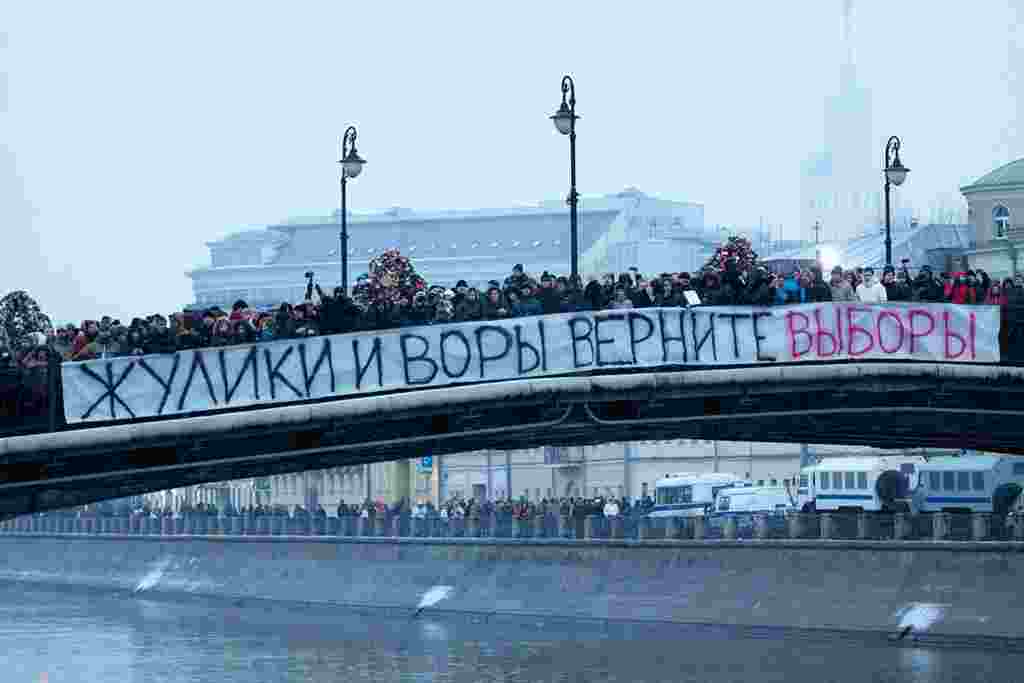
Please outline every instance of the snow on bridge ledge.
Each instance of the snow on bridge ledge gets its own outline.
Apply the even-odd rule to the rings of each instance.
[[[328,402],[260,408],[230,413],[132,423],[0,439],[0,458],[42,452],[98,450],[177,442],[186,437],[193,439],[270,428],[293,427],[297,429],[323,423],[379,417],[389,419],[405,414],[449,414],[461,408],[517,404],[534,404],[550,401],[620,400],[630,396],[685,396],[688,390],[702,388],[842,382],[861,379],[912,378],[960,382],[1024,382],[1024,367],[931,363],[843,362],[640,373],[524,379],[436,388],[394,394],[372,395]]]

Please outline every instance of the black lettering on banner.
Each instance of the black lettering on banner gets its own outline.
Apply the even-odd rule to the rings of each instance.
[[[710,336],[711,345],[712,359],[717,362],[717,350],[716,337],[714,333],[715,321],[715,313],[708,313],[709,324],[708,329],[698,341],[697,326],[697,313],[691,313],[691,325],[694,347],[695,361],[700,362],[700,351],[707,342]]]
[[[187,397],[197,368],[201,371],[208,391],[209,397],[214,406],[219,405],[214,388],[204,361],[203,354],[199,351],[193,351],[192,363],[185,384],[179,397],[177,410],[182,412]]]
[[[171,392],[173,383],[180,364],[180,353],[174,353],[172,367],[168,378],[166,381],[154,370],[149,365],[143,356],[139,359],[138,365],[152,377],[163,388],[163,394],[156,414],[161,416]]]
[[[406,385],[421,385],[428,384],[433,381],[438,372],[438,366],[436,362],[427,356],[429,349],[429,340],[425,337],[415,334],[400,334],[400,346],[402,351],[404,375]],[[428,364],[431,368],[429,376],[421,379],[415,379],[410,376],[410,363],[417,362]],[[412,339],[418,340],[423,346],[422,351],[416,356],[409,355],[408,342]]]
[[[641,343],[651,338],[654,333],[654,324],[647,316],[639,313],[629,312],[627,315],[628,320],[630,343],[633,364],[638,363],[637,350],[637,346]],[[645,335],[641,337],[637,336],[636,323],[641,320],[648,327]]]
[[[471,347],[470,343],[466,337],[461,331],[456,329],[456,330],[445,331],[441,333],[439,342],[442,368],[444,372],[448,377],[453,379],[462,377],[467,371],[471,362]],[[449,368],[447,363],[446,342],[451,337],[455,337],[461,341],[465,350],[465,358],[463,366],[457,373],[453,373]]]
[[[316,378],[325,360],[328,367],[330,383],[330,394],[335,393],[335,378],[333,366],[332,349],[329,337],[324,337],[321,352],[316,362],[313,367],[312,373],[308,372],[305,344],[300,342],[298,347],[303,376],[306,398],[311,398],[310,389]]]
[[[80,366],[83,372],[88,376],[98,382],[104,387],[105,391],[88,409],[82,416],[82,420],[87,419],[98,406],[105,400],[109,400],[109,415],[110,419],[116,419],[116,404],[120,404],[131,418],[135,418],[135,414],[124,400],[117,394],[117,390],[131,372],[135,366],[135,361],[130,361],[115,382],[113,375],[113,362],[105,363],[106,380],[85,364]]]
[[[617,361],[603,361],[601,357],[601,346],[614,343],[616,338],[600,338],[600,327],[602,323],[617,321],[625,321],[625,316],[621,314],[608,314],[594,317],[594,330],[595,352],[596,366],[601,367],[619,365],[627,365],[631,364],[629,360]]]
[[[736,319],[748,319],[752,317],[751,314],[739,313],[720,313],[719,316],[725,318],[729,318],[731,326],[734,354],[734,359],[740,359],[740,353],[736,323]]]
[[[513,335],[502,327],[490,325],[485,325],[477,328],[474,331],[479,358],[480,372],[480,378],[485,379],[485,368],[486,362],[499,360],[505,358],[510,351],[513,343]],[[504,339],[504,347],[500,353],[495,355],[485,355],[483,347],[483,336],[489,332],[493,332],[498,334]]]
[[[538,318],[537,322],[538,324],[538,330],[540,342],[541,354],[541,367],[542,371],[547,372],[548,368],[547,360],[546,337],[545,328],[543,318]]]
[[[767,337],[760,335],[759,326],[759,320],[763,317],[772,317],[771,312],[756,312],[752,314],[752,324],[755,347],[755,358],[759,361],[774,361],[775,357],[762,356],[761,341],[767,340]]]
[[[378,388],[383,387],[383,373],[381,353],[382,344],[379,337],[374,337],[371,352],[365,364],[361,363],[359,351],[359,337],[352,338],[353,357],[355,362],[356,374],[356,390],[362,389],[362,381],[371,363],[376,362]]]
[[[595,352],[594,344],[590,336],[593,329],[593,324],[589,318],[580,316],[572,318],[568,321],[572,343],[573,363],[575,369],[590,366],[594,364]],[[578,350],[577,346],[580,341],[586,341],[590,348],[591,356],[591,360],[585,363],[579,362]],[[577,334],[576,324],[586,324],[586,332],[582,335]]]
[[[272,364],[272,359],[270,349],[264,349],[264,355],[267,371],[271,400],[276,400],[276,392],[275,381],[279,381],[293,391],[298,399],[304,398],[303,394],[291,383],[287,377],[280,373],[280,368],[287,360],[294,351],[294,347],[288,346],[284,352],[278,360],[276,364]]]
[[[669,354],[668,347],[671,342],[678,342],[682,347],[682,363],[688,362],[688,350],[685,337],[685,309],[677,309],[678,313],[679,337],[668,334],[666,327],[665,310],[659,309],[658,313],[662,352],[662,362],[666,364],[669,360]]]
[[[247,354],[238,373],[234,379],[234,383],[229,387],[228,383],[226,351],[222,349],[218,353],[221,375],[224,387],[225,405],[229,405],[233,396],[250,368],[252,369],[253,393],[255,400],[259,401],[258,364],[257,346],[252,346]]]
[[[542,359],[541,354],[536,347],[529,343],[522,340],[522,325],[514,325],[517,351],[517,373],[520,375],[534,371],[541,366]],[[533,354],[533,364],[529,367],[524,367],[524,349]]]

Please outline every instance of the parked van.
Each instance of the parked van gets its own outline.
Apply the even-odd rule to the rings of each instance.
[[[913,498],[915,511],[926,512],[985,512],[1005,515],[1016,505],[1024,488],[1024,458],[1016,456],[988,455],[987,454],[930,458],[918,467],[916,487]]]
[[[732,487],[719,490],[716,503],[715,514],[721,516],[758,513],[783,514],[787,511],[794,509],[794,501],[784,487],[771,487],[743,486],[741,487]]]
[[[807,475],[807,500],[800,506],[804,512],[827,511],[877,511],[888,512],[911,511],[911,494],[917,481],[916,470],[926,462],[924,456],[873,456],[869,457],[848,457],[828,458],[817,464],[803,469],[800,475]]]
[[[714,510],[717,495],[721,490],[737,486],[751,486],[746,480],[735,475],[724,473],[680,473],[669,475],[655,482],[655,505],[648,517],[675,517],[698,516]]]

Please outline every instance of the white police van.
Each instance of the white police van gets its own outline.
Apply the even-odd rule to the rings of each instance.
[[[719,516],[742,515],[749,515],[755,513],[783,514],[795,508],[795,501],[785,487],[757,486],[741,486],[727,488],[719,490],[716,501],[715,514]]]
[[[881,456],[828,458],[815,465],[805,467],[800,473],[807,476],[807,494],[798,501],[804,512],[831,511],[865,511],[898,512],[911,510],[911,494],[917,481],[916,470],[927,461],[923,456]]]
[[[725,473],[679,473],[669,474],[655,482],[655,505],[648,517],[679,517],[698,516],[714,511],[717,496],[721,490],[739,486],[750,486],[750,483],[741,477]]]
[[[984,512],[1004,515],[1012,510],[1024,490],[1024,457],[978,454],[974,455],[934,457],[918,466],[917,483],[913,498],[914,506],[919,512]]]

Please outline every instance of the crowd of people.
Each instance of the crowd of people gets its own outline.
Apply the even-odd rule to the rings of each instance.
[[[367,499],[360,504],[339,502],[335,510],[336,517],[376,518],[380,517],[391,519],[398,516],[412,518],[435,518],[443,521],[476,519],[485,520],[494,519],[504,521],[529,520],[539,516],[560,516],[579,521],[588,516],[632,518],[644,516],[654,508],[654,500],[647,495],[638,499],[605,497],[584,498],[580,497],[548,498],[538,501],[504,499],[478,501],[472,498],[453,497],[438,506],[429,501],[413,505],[404,498],[390,505],[378,500]],[[137,505],[130,504],[127,500],[113,501],[108,500],[91,506],[53,511],[49,514],[60,516],[71,515],[87,517],[147,517],[152,518],[197,516],[202,517],[237,516],[262,517],[286,517],[299,520],[326,519],[329,513],[321,504],[311,511],[300,505],[264,504],[236,507],[229,503],[222,507],[209,503],[182,502],[176,509],[170,506],[160,507],[147,502]]]
[[[818,268],[795,269],[789,273],[774,273],[759,265],[747,270],[732,268],[695,273],[679,272],[646,277],[637,271],[591,278],[585,283],[545,272],[534,278],[519,264],[503,282],[493,281],[481,290],[460,281],[452,288],[424,284],[406,297],[373,300],[361,294],[369,285],[361,279],[350,295],[338,287],[329,295],[311,283],[302,304],[283,303],[274,311],[258,311],[239,299],[228,312],[218,307],[152,315],[125,322],[108,316],[58,328],[46,344],[20,350],[15,361],[23,370],[46,366],[48,347],[66,362],[109,357],[167,353],[187,349],[224,346],[270,340],[452,322],[462,322],[592,310],[701,305],[746,305],[767,306],[829,301],[875,303],[909,301],[1016,306],[1024,305],[1024,276],[995,281],[982,270],[936,274],[926,265],[913,277],[907,268],[884,268],[879,279],[872,268],[843,269],[837,265],[827,276]]]
[[[329,295],[314,283],[310,272],[304,301],[298,304],[282,303],[274,310],[258,310],[239,299],[226,311],[217,306],[131,319],[127,324],[110,316],[61,326],[48,336],[36,332],[14,348],[0,348],[0,416],[46,415],[48,363],[153,354],[262,341],[453,322],[463,322],[593,310],[712,305],[770,306],[834,301],[872,303],[912,301],[997,305],[1024,312],[1024,275],[995,281],[984,270],[936,273],[927,264],[912,275],[907,265],[882,268],[880,279],[873,268],[833,268],[827,273],[816,267],[796,268],[786,273],[775,273],[756,261],[727,258],[711,262],[699,272],[664,272],[648,278],[634,268],[625,273],[575,279],[546,272],[533,276],[519,263],[502,282],[495,280],[478,289],[461,280],[453,288],[427,284],[396,251],[386,263],[399,265],[398,276],[389,270],[361,276],[350,293],[336,287]]]

